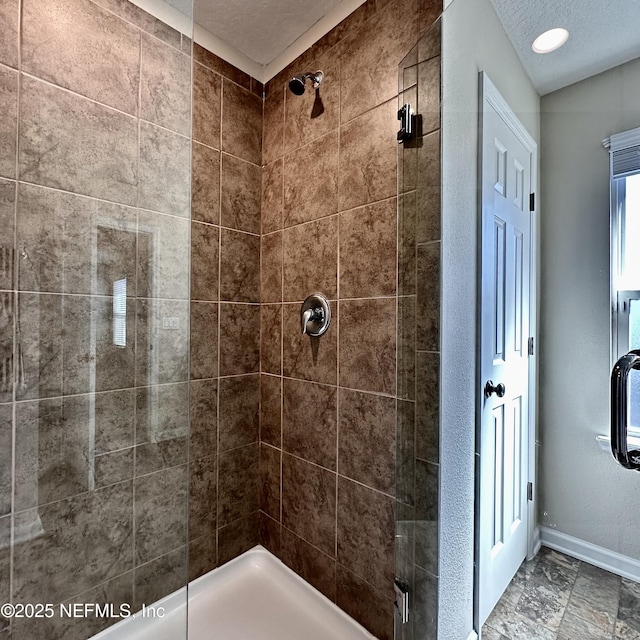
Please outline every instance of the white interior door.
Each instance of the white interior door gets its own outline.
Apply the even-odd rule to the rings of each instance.
[[[526,133],[488,78],[483,73],[481,199],[481,244],[479,438],[478,601],[480,625],[485,621],[527,554],[528,544],[528,521],[527,488],[529,468],[529,411],[530,393],[528,341],[530,334],[531,274],[531,226],[530,197],[536,145],[523,138]]]

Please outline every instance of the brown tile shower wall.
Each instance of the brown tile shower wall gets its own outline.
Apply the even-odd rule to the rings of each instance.
[[[189,239],[191,70],[190,41],[124,0],[3,0],[0,10],[0,223],[1,231],[0,410],[0,581],[3,598],[16,603],[104,602],[149,603],[184,584],[187,570],[188,410]],[[101,630],[104,619],[0,620],[0,630],[14,638],[83,639]],[[114,321],[114,283],[126,280],[126,310]],[[15,544],[9,552],[11,526]]]
[[[260,237],[262,128],[263,88],[260,83],[195,43],[193,51],[193,114],[191,264],[191,468],[189,533],[190,539],[190,579],[195,578],[249,549],[258,542],[259,481]]]
[[[396,416],[399,405],[396,362],[399,349],[397,311],[405,292],[398,289],[397,119],[398,65],[439,13],[436,4],[369,1],[268,83],[264,106],[261,296],[262,301],[260,470],[262,487],[260,533],[264,545],[382,640],[393,638],[396,510]],[[309,293],[321,292],[331,301],[332,325],[320,339],[300,335],[300,304]],[[326,74],[317,99],[310,88],[301,98],[287,91],[286,83],[293,74],[318,69]],[[420,14],[420,22],[406,18]]]

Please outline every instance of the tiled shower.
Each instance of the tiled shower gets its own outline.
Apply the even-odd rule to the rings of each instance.
[[[440,7],[433,3],[369,0],[265,85],[125,0],[0,0],[0,219],[1,223],[0,316],[0,602],[84,602],[151,603],[260,543],[380,639],[435,638],[438,564],[439,170]],[[0,640],[37,638],[83,640],[105,627],[105,620],[0,620]],[[300,334],[300,302],[316,291],[330,299],[333,324],[321,339]],[[408,100],[423,114],[420,135],[414,146],[396,144],[396,110]],[[326,76],[319,92],[295,96],[285,88],[291,74],[321,68]],[[394,577],[405,580],[415,598],[411,625],[402,625],[394,614]]]

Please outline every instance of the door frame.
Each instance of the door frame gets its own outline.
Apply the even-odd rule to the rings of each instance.
[[[527,502],[527,559],[534,557],[540,549],[540,533],[536,521],[536,481],[537,385],[538,333],[537,328],[538,304],[538,211],[539,201],[537,177],[538,145],[522,124],[486,72],[480,70],[478,78],[479,86],[477,158],[478,171],[477,232],[477,312],[476,401],[475,496],[474,571],[474,626],[479,638],[481,633],[481,625],[479,621],[479,574],[480,488],[480,442],[484,396],[483,391],[481,348],[482,329],[481,306],[482,274],[482,221],[483,132],[485,104],[491,106],[531,155],[531,188],[534,195],[534,206],[530,216],[530,248],[529,335],[534,339],[534,354],[528,357],[529,383],[527,481],[533,485],[533,499]]]

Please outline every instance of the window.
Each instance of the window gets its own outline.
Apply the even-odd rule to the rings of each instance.
[[[612,364],[632,349],[640,349],[640,128],[615,135],[608,141],[611,155],[611,295],[612,317],[611,346]],[[640,436],[640,371],[632,371],[630,375],[630,435]]]

